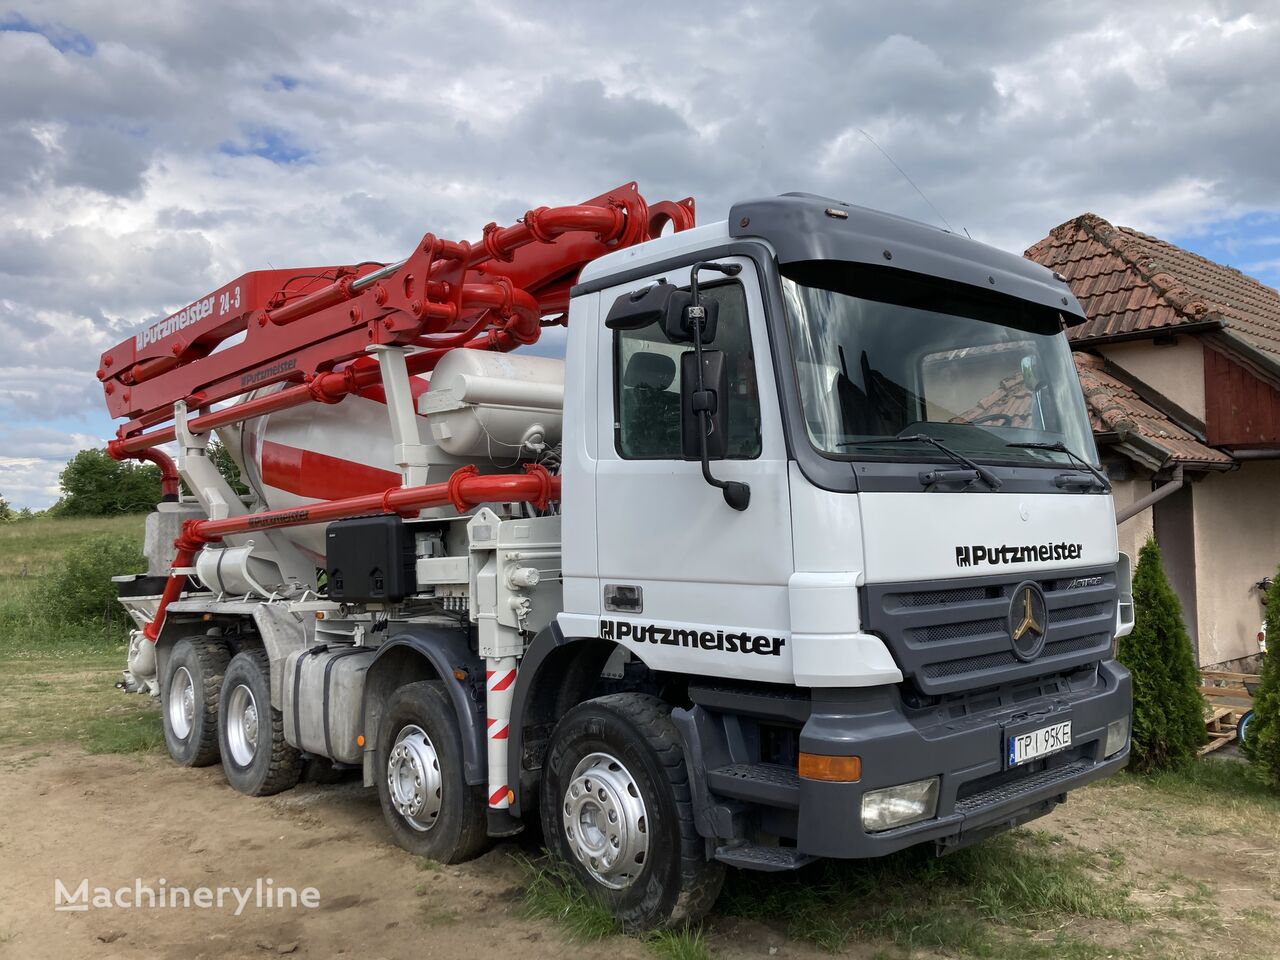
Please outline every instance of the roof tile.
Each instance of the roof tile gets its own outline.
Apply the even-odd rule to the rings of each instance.
[[[1271,366],[1280,363],[1280,293],[1231,267],[1221,265],[1155,237],[1124,227],[1116,227],[1095,214],[1087,213],[1058,226],[1024,255],[1065,275],[1090,320],[1069,330],[1069,338],[1078,345],[1095,339],[1169,329],[1208,320],[1220,320],[1248,348],[1258,351]]]

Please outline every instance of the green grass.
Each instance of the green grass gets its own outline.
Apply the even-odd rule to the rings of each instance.
[[[118,606],[105,606],[99,616],[71,618],[59,607],[56,597],[49,596],[49,585],[67,559],[97,537],[131,538],[141,543],[143,528],[142,515],[104,518],[39,518],[0,524],[0,661],[34,658],[78,659],[83,652],[95,650],[123,650],[127,631],[126,617]],[[103,571],[104,577],[125,571]]]
[[[784,928],[788,936],[835,952],[855,941],[879,946],[884,957],[905,957],[922,950],[979,957],[1090,958],[1113,955],[1117,952],[1074,940],[1059,929],[1081,918],[1129,923],[1143,919],[1145,912],[1130,902],[1128,887],[1110,875],[1110,859],[1085,853],[1052,834],[1020,830],[942,859],[918,849],[869,862],[823,862],[787,877],[731,871],[713,917],[738,917]],[[519,860],[526,874],[525,911],[528,916],[558,922],[572,943],[597,941],[624,933],[618,923],[582,888],[565,865],[547,858],[536,861]],[[708,935],[701,927],[638,935],[658,956],[675,960],[705,960],[712,955]]]
[[[566,864],[547,857],[534,862],[520,855],[516,859],[526,875],[526,885],[524,900],[525,913],[532,918],[557,921],[571,941],[578,943],[598,941],[622,932],[619,924],[605,907],[592,898],[572,874]]]
[[[103,536],[141,540],[143,524],[141,515],[109,518],[41,518],[0,524],[0,747],[10,751],[58,741],[75,741],[91,753],[126,753],[157,749],[163,742],[158,708],[149,697],[125,694],[113,688],[125,662],[127,631],[123,617],[113,609],[101,618],[71,618],[50,594],[48,585],[58,574],[66,559]]]
[[[126,753],[159,749],[163,742],[159,710],[155,701],[147,696],[123,693],[113,687],[124,665],[122,652],[77,651],[70,656],[33,658],[17,661],[0,661],[0,750],[7,752],[55,742],[76,742],[92,753]]]
[[[678,930],[659,931],[650,935],[646,940],[653,952],[665,960],[709,960],[711,952],[701,928],[685,928]]]
[[[1119,778],[1121,782],[1132,779],[1143,780],[1161,793],[1170,797],[1202,804],[1227,802],[1233,806],[1248,806],[1280,816],[1280,794],[1270,789],[1252,765],[1237,761],[1217,759],[1210,757],[1176,770],[1151,775],[1125,774]]]
[[[656,956],[668,960],[710,960],[710,950],[701,927],[688,927],[681,929],[630,933],[598,902],[592,898],[565,864],[546,855],[535,861],[518,855],[515,859],[525,875],[524,912],[530,918],[555,921],[573,944],[580,944],[600,941],[615,936],[630,935],[645,943]]]
[[[1128,888],[1112,876],[1107,858],[1090,856],[1053,836],[1028,830],[1001,836],[945,858],[936,858],[931,850],[910,850],[878,860],[862,862],[822,862],[784,879],[743,873],[731,874],[717,909],[727,914],[772,923],[784,922],[788,935],[836,951],[852,941],[886,941],[901,951],[935,949],[979,956],[1002,956],[1012,944],[1027,951],[1024,932],[1051,930],[1072,917],[1131,922],[1141,918],[1142,911],[1130,903]]]

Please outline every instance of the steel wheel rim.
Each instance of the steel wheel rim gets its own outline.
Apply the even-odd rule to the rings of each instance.
[[[389,755],[386,774],[391,805],[412,829],[425,833],[437,823],[442,807],[442,779],[438,755],[429,737],[421,727],[411,724],[401,728]]]
[[[227,703],[227,715],[225,719],[227,734],[227,744],[233,761],[240,767],[247,767],[252,763],[257,750],[259,731],[259,718],[257,705],[253,693],[246,684],[238,684],[232,691]]]
[[[610,889],[623,890],[634,884],[642,872],[649,848],[649,838],[646,807],[637,782],[628,769],[616,757],[597,751],[584,757],[575,767],[564,795],[562,806],[562,821],[569,848],[577,860],[597,882]]]
[[[179,740],[186,740],[190,735],[194,726],[195,706],[194,684],[190,673],[186,667],[179,667],[171,679],[167,707],[167,712],[171,730]]]

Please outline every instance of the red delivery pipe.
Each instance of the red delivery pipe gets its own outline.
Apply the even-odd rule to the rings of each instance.
[[[153,643],[159,636],[170,604],[179,597],[186,575],[176,570],[189,567],[204,544],[257,529],[300,526],[371,514],[414,514],[423,509],[451,504],[461,513],[483,503],[522,501],[543,509],[560,498],[560,477],[551,475],[543,466],[526,465],[524,474],[480,474],[474,465],[460,467],[446,482],[420,486],[392,488],[381,494],[373,494],[216,520],[187,521],[175,543],[177,550],[171,572],[153,618],[142,632]]]
[[[161,500],[170,502],[178,500],[180,480],[173,459],[160,450],[150,446],[137,450],[127,449],[121,446],[119,441],[110,441],[107,446],[107,453],[113,459],[120,461],[131,459],[151,462],[159,468],[161,476]],[[166,442],[168,441],[150,439],[149,443]]]

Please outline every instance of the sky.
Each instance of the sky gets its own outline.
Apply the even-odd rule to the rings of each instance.
[[[101,351],[249,269],[401,259],[424,233],[473,240],[488,221],[509,222],[533,206],[572,203],[634,179],[649,199],[697,197],[700,222],[720,220],[734,200],[803,189],[967,231],[976,239],[1018,252],[1084,211],[1154,234],[1280,285],[1280,2],[1025,2],[749,3],[484,2],[276,3],[54,0],[0,9],[0,436],[0,495],[17,507],[45,508],[58,498],[57,475],[70,456],[115,434],[94,375]]]

